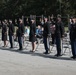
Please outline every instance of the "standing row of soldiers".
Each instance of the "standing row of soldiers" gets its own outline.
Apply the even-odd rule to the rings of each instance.
[[[22,38],[23,38],[23,35],[24,35],[24,30],[25,30],[22,19],[19,20],[18,28],[16,32],[16,35],[14,35],[15,34],[15,27],[14,24],[12,23],[12,20],[9,20],[9,22],[7,22],[7,20],[4,20],[4,21],[3,20],[1,26],[2,27],[2,41],[4,41],[4,46],[3,47],[6,47],[7,46],[7,43],[6,42],[8,38],[6,37],[9,36],[10,48],[14,48],[14,36],[18,37],[18,43],[19,43],[19,50],[22,50],[24,48],[22,47],[23,43],[22,42],[23,40]],[[8,35],[7,35],[7,31],[8,31]],[[9,27],[7,28],[7,27]],[[8,30],[7,30],[8,29]]]
[[[61,16],[59,16],[58,15],[57,20],[55,23],[55,33],[54,32],[55,36],[56,44],[57,54],[54,56],[58,56],[56,57],[61,56],[62,56],[61,51],[62,51],[61,48],[62,50],[61,46],[61,42],[65,36],[64,25],[62,21]],[[73,16],[70,20],[69,27],[69,31],[70,41],[72,53],[73,56],[71,58],[75,59],[76,57],[76,18],[74,17]],[[49,46],[47,42],[48,41],[45,41],[49,36],[50,34],[50,28],[49,30],[50,26],[50,25],[48,21],[45,21],[45,22],[44,27],[44,42],[45,50],[46,50],[45,54],[46,54],[50,53],[48,52],[49,50]],[[54,26],[54,23],[52,21],[51,22]],[[46,20],[48,18],[44,19]],[[45,36],[45,34],[46,34],[46,35]]]
[[[61,48],[62,50],[62,45],[61,47],[64,36],[65,38],[65,34],[64,23],[62,21],[61,16],[58,16],[56,21],[53,20],[53,17],[50,22],[49,22],[47,17],[44,18],[44,24],[43,28],[44,28],[43,34],[43,38],[45,50],[44,54],[49,54],[49,47],[50,49],[48,40],[50,37],[50,33],[52,37],[52,44],[55,43],[56,43],[57,54],[54,56],[60,57],[58,56],[62,56],[61,50],[62,52]],[[74,17],[70,19],[69,26],[69,34],[71,47],[72,53],[73,56],[71,58],[75,59],[76,57],[76,18]],[[52,30],[53,30],[53,31],[52,32]]]
[[[61,19],[61,16],[59,16],[58,15],[57,20],[55,23],[52,21],[49,23],[47,18],[45,18],[44,29],[43,35],[44,39],[44,43],[45,49],[46,50],[45,53],[46,54],[50,53],[49,52],[49,45],[47,41],[47,40],[50,36],[51,33],[49,32],[51,31],[50,26],[51,28],[50,24],[51,22],[51,26],[53,23],[55,26],[54,35],[52,32],[52,37],[53,35],[55,36],[51,39],[55,38],[56,42],[57,54],[54,56],[58,56],[56,57],[61,56],[61,40],[64,36],[64,27],[63,23]]]
[[[50,44],[49,46],[49,40],[47,40],[51,37],[49,36],[52,36],[52,40],[54,40],[55,38],[56,43],[55,41],[56,45],[57,53],[58,54],[54,55],[58,57],[62,55],[61,52],[61,42],[64,37],[65,33],[64,29],[64,25],[62,21],[61,16],[58,16],[56,21],[53,20],[53,17],[50,22],[49,22],[47,17],[45,17],[43,21],[44,21],[42,28],[43,26],[43,39],[45,50],[44,54],[49,54],[49,50],[50,46],[49,48]],[[7,21],[3,21],[2,24],[2,39],[4,42],[4,48],[6,46],[7,34],[7,24],[9,28],[8,35],[9,33],[10,48],[13,48],[13,44],[14,36],[15,29],[13,24],[11,20],[10,20],[8,24]],[[70,37],[72,52],[73,56],[72,57],[74,60],[76,57],[76,19],[74,18],[72,18],[70,22],[69,28],[70,32]],[[30,25],[30,29],[29,40],[31,42],[32,46],[31,52],[35,52],[36,44],[36,23],[35,19],[31,19]],[[23,39],[25,31],[24,25],[22,19],[19,20],[18,28],[16,34],[17,38],[18,36],[19,50],[23,50]],[[53,25],[53,28],[50,27]],[[52,32],[53,29],[54,32]],[[53,41],[52,43],[54,43]]]

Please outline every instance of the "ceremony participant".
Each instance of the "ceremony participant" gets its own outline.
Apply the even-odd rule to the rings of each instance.
[[[15,32],[14,26],[11,19],[10,21],[9,19],[9,26],[8,24],[9,29],[8,34],[9,36],[10,48],[13,48],[14,46],[14,30]]]
[[[31,52],[35,52],[36,44],[36,24],[34,19],[31,19],[30,32],[29,36],[29,40],[32,44],[32,48]]]
[[[2,41],[4,42],[4,46],[2,47],[6,47],[7,45],[6,41],[7,43],[7,25],[6,21],[2,21]]]
[[[51,15],[50,26],[51,24],[50,28],[51,32],[52,44],[53,46],[55,43],[55,28],[56,30],[55,25],[54,17],[52,16]]]
[[[44,28],[43,35],[43,39],[45,50],[44,54],[49,54],[50,47],[49,43],[50,33],[51,35],[50,30],[50,23],[48,22],[48,18],[46,16],[44,19]]]
[[[70,24],[70,39],[71,43],[72,55],[74,56],[70,57],[74,59],[76,58],[76,22],[75,18],[72,18]]]
[[[62,39],[64,36],[64,26],[60,15],[58,16],[57,17],[56,28],[55,32],[56,44],[57,54],[54,56],[58,56],[56,57],[61,56],[61,43]]]
[[[21,50],[19,51],[23,50],[23,42],[24,32],[25,28],[24,27],[23,20],[21,19],[19,19],[19,23],[17,33],[18,38],[19,48],[18,50]]]

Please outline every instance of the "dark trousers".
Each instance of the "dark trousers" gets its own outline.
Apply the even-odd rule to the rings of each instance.
[[[47,37],[44,37],[43,39],[44,45],[46,52],[47,54],[49,50],[49,42],[47,41]]]
[[[9,35],[9,40],[11,47],[12,49],[13,47],[13,45],[14,39],[12,35]]]
[[[59,37],[56,37],[56,45],[57,51],[57,55],[61,55],[61,37],[57,36]]]
[[[19,49],[22,49],[23,47],[22,48],[23,42],[22,38],[23,37],[19,36],[18,37]]]
[[[52,44],[55,44],[55,34],[51,34],[52,40]]]
[[[75,40],[71,40],[71,42],[72,54],[74,56],[76,56],[76,41]]]

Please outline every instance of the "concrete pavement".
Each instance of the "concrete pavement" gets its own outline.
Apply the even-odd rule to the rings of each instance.
[[[20,52],[17,51],[17,48],[11,49],[11,51],[8,47],[6,48],[0,47],[0,75],[76,75],[76,60],[73,60],[69,57],[72,55],[69,55],[68,50],[66,54],[61,57],[54,57],[55,53],[56,53],[56,49],[54,48],[51,54],[47,55],[45,55],[42,53],[46,50],[44,50],[44,46],[42,45],[39,46],[38,50],[34,53],[29,52],[31,48],[31,46],[30,44],[27,48]]]

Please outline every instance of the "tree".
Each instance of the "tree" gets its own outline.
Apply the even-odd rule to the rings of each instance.
[[[8,18],[19,17],[23,15],[28,15],[32,14],[37,15],[43,15],[41,14],[45,15],[49,15],[54,14],[55,15],[59,14],[64,15],[70,14],[71,15],[75,15],[76,13],[76,9],[75,11],[76,5],[76,0],[0,0],[0,18]]]

